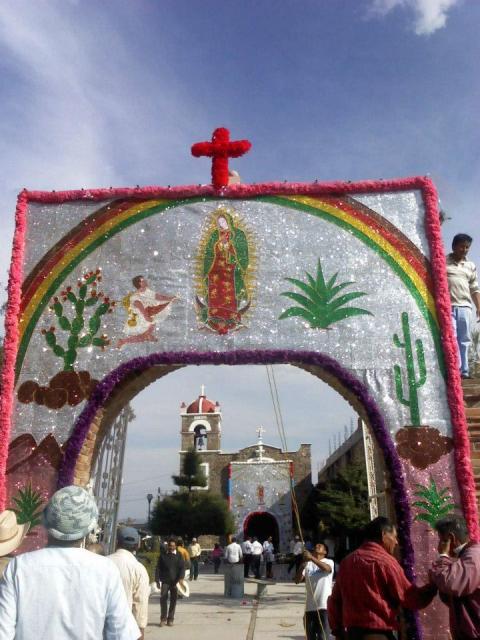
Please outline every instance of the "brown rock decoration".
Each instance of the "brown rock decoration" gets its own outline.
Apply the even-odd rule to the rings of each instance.
[[[44,403],[48,408],[53,409],[59,409],[64,406],[67,401],[67,392],[63,389],[58,388],[56,389],[49,388],[47,387],[44,392]]]
[[[58,470],[63,459],[63,451],[52,434],[48,434],[37,446],[35,439],[29,434],[23,434],[11,442],[9,446],[7,462],[7,474],[11,474],[15,473],[20,469],[24,470],[40,458],[40,465],[43,460],[48,460],[49,465],[54,469]]]
[[[397,451],[400,457],[409,461],[415,468],[423,470],[429,466],[436,463],[442,456],[448,454],[453,448],[453,441],[450,437],[444,436],[435,428],[427,426],[416,427],[412,426],[405,426],[396,433]]]
[[[98,381],[94,379],[92,379],[88,371],[61,371],[52,378],[47,386],[40,386],[37,382],[30,380],[25,381],[19,388],[17,392],[17,397],[19,402],[27,404],[33,402],[39,405],[43,405],[52,410],[58,410],[67,404],[74,407],[84,400],[89,398]]]
[[[32,380],[28,380],[22,384],[17,393],[17,395],[19,402],[27,404],[31,403],[34,399],[34,395],[39,387],[38,383]]]
[[[9,445],[7,461],[7,473],[9,473],[12,468],[24,461],[30,456],[37,447],[36,441],[31,434],[22,434],[12,441]]]
[[[45,405],[45,392],[46,388],[44,387],[38,387],[35,391],[33,395],[33,401],[37,404],[41,405]]]

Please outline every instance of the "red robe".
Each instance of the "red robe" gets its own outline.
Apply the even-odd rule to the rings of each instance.
[[[235,290],[235,271],[237,260],[235,248],[230,239],[230,231],[221,229],[219,238],[214,247],[214,259],[208,275],[208,297],[209,319],[220,319],[235,325],[240,319],[238,312]]]

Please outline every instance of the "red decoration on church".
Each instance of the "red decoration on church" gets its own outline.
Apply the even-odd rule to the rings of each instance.
[[[196,157],[206,156],[212,158],[212,184],[217,190],[228,185],[229,174],[228,163],[228,159],[232,157],[240,157],[249,151],[251,147],[251,143],[247,140],[230,141],[230,133],[228,129],[224,128],[217,128],[213,133],[211,141],[200,142],[192,145],[191,150],[192,155]]]

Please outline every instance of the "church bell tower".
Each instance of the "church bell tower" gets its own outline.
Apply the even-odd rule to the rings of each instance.
[[[181,453],[193,448],[199,453],[215,451],[220,453],[221,443],[221,414],[219,402],[214,402],[208,399],[205,394],[205,387],[202,385],[199,397],[188,406],[183,402],[180,408],[181,422]]]

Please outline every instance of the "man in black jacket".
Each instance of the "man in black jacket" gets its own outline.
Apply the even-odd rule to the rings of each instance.
[[[174,539],[169,539],[166,553],[161,551],[156,567],[155,578],[158,588],[161,588],[161,595],[160,599],[161,609],[161,619],[160,626],[173,626],[174,617],[177,598],[177,583],[185,577],[185,567],[183,557],[176,551],[176,543]],[[168,597],[170,593],[170,600],[167,613]]]

